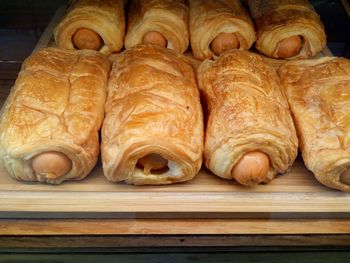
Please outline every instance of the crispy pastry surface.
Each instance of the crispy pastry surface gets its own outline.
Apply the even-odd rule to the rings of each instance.
[[[71,51],[52,48],[47,48],[32,55],[25,60],[15,84],[12,88],[11,92],[1,111],[0,130],[0,159],[11,176],[17,179],[27,181],[38,181],[57,184],[70,179],[81,179],[87,176],[96,163],[99,151],[98,132],[103,120],[103,106],[105,101],[107,81],[110,65],[109,61],[101,54],[95,51],[84,50],[80,51]],[[31,158],[37,155],[49,151],[57,151],[66,155],[72,162],[72,170],[62,178],[47,178],[43,176],[36,176],[31,166]]]
[[[203,139],[203,120],[198,89],[192,65],[186,57],[174,51],[151,45],[138,45],[120,54],[113,66],[108,85],[108,96],[105,109],[106,115],[102,130],[102,157],[104,174],[111,181],[125,181],[131,184],[141,185],[148,184],[169,184],[188,180],[193,178],[198,173],[202,163]],[[148,174],[136,166],[140,158],[152,153],[159,154],[168,161],[168,171],[159,174],[152,172]]]
[[[75,49],[72,39],[73,36],[76,31],[81,28],[87,28],[97,33],[103,39],[103,45],[99,51],[106,55],[119,51],[123,48],[125,31],[125,23],[124,4],[127,0],[78,0],[73,3],[65,16],[55,29],[54,32],[55,41],[58,47],[66,49]]]
[[[231,171],[243,155],[254,150],[259,150],[267,154],[270,160],[270,168],[267,182],[277,174],[288,171],[297,155],[297,139],[287,100],[279,85],[279,81],[276,72],[262,61],[261,56],[245,51],[231,50],[224,53],[215,60],[205,60],[198,69],[197,76],[199,86],[206,104],[206,128],[204,158],[206,166],[215,174],[223,178],[232,179]]]
[[[287,59],[296,59],[312,57],[319,53],[326,45],[326,37],[323,25],[318,14],[307,0],[248,0],[251,16],[255,24],[257,33],[257,40],[255,43],[255,47],[262,53],[270,57],[277,58],[277,48],[279,42],[289,37],[298,35],[303,38],[302,47],[298,54]]]
[[[188,13],[188,8],[185,4],[184,0],[179,0],[175,1],[171,0],[131,0],[128,17],[127,33],[125,39],[125,45],[126,49],[142,43],[143,36],[150,31],[155,31],[161,33],[167,41],[167,48],[173,49],[181,53],[182,53],[187,49],[189,44],[188,25],[187,19]]]
[[[251,47],[255,40],[255,33],[254,26],[246,10],[244,9],[239,0],[189,0],[190,11],[189,14],[189,24],[191,47],[195,58],[202,60],[208,58],[212,58],[214,54],[210,47],[210,45],[215,38],[222,33],[236,33],[237,36],[240,43],[239,49],[243,50],[247,50]]]
[[[341,182],[340,177],[345,170],[350,168],[350,60],[342,58],[325,57],[320,59],[290,62],[281,67],[278,71],[282,86],[286,90],[289,102],[297,129],[299,140],[299,145],[305,164],[314,174],[318,181],[329,187],[349,192],[350,190],[350,185]]]

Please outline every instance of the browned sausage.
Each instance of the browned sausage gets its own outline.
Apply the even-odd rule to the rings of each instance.
[[[264,153],[260,151],[253,151],[245,154],[232,169],[231,174],[236,181],[243,185],[249,186],[253,186],[263,181],[267,177],[269,169],[269,160],[268,156]]]
[[[139,159],[138,161],[138,165],[139,165],[143,168],[144,174],[150,174],[151,171],[161,171],[167,167],[168,162],[169,161],[161,156],[162,155],[156,154],[149,154],[144,157]]]
[[[160,33],[155,31],[150,31],[143,36],[142,43],[147,44],[152,44],[157,45],[161,47],[167,47],[167,41],[165,37]]]
[[[35,173],[37,174],[44,175],[48,178],[50,179],[54,179],[62,177],[68,173],[72,168],[72,163],[70,159],[64,154],[59,152],[55,152],[54,151],[50,152],[47,152],[40,154],[36,156],[32,159],[32,167]]]
[[[218,56],[225,51],[231,49],[235,49],[239,48],[239,41],[236,34],[234,33],[222,33],[219,35],[212,41],[211,46],[212,51]]]
[[[277,46],[277,57],[280,58],[287,58],[292,57],[298,54],[301,48],[302,40],[302,38],[301,37],[297,35],[298,36],[292,36],[285,39],[279,42]]]
[[[340,176],[340,180],[342,183],[350,185],[350,168],[349,168]]]
[[[102,43],[103,43],[101,38],[97,33],[92,30],[85,28],[79,28],[74,34],[72,38],[73,44],[77,49],[84,49],[99,50],[101,47]]]

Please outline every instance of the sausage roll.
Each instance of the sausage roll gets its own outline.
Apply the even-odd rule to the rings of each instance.
[[[58,184],[65,180],[77,180],[86,177],[96,163],[99,151],[98,132],[103,120],[107,81],[110,68],[110,64],[106,57],[96,51],[86,50],[76,51],[48,48],[34,54],[25,60],[19,75],[1,112],[0,129],[0,160],[10,175],[18,180],[46,182],[53,184]]]
[[[125,39],[125,45],[126,49],[130,48],[138,44],[145,43],[153,44],[175,50],[182,53],[188,48],[189,43],[187,19],[188,9],[183,0],[179,0],[175,1],[171,0],[131,0],[128,17],[127,33]]]
[[[300,143],[299,145],[306,167],[313,172],[317,180],[328,187],[345,191],[350,192],[350,60],[343,58],[326,57],[318,59],[290,62],[281,67],[278,72],[283,87],[286,91],[296,126]]]
[[[277,58],[296,59],[312,57],[319,53],[326,46],[326,37],[323,25],[318,15],[311,5],[307,0],[248,0],[251,15],[255,23],[257,34],[257,40],[255,44],[256,48],[262,53],[270,57]]]
[[[248,14],[241,4],[239,0],[189,0],[190,7],[189,18],[190,37],[192,50],[196,58],[202,60],[206,58],[211,58],[215,55],[219,55],[226,50],[231,49],[236,49],[247,50],[251,47],[255,40],[255,33],[254,26]]]
[[[124,3],[127,0],[76,0],[72,5],[63,19],[54,30],[54,35],[55,41],[58,47],[66,49],[90,49],[99,51],[106,55],[120,51],[123,47],[123,43],[125,31]]]
[[[259,55],[239,50],[229,50],[214,60],[205,60],[198,69],[197,76],[199,87],[201,91],[207,115],[204,153],[205,165],[217,176],[228,179],[234,179],[243,185],[250,186],[269,181],[278,173],[283,173],[289,170],[297,155],[297,138],[287,100],[279,85],[279,81],[275,70],[264,63]]]
[[[151,184],[169,184],[192,179],[199,172],[202,163],[203,139],[203,120],[199,94],[193,69],[187,58],[180,54],[171,50],[148,44],[136,46],[121,53],[119,57],[114,64],[108,84],[108,95],[105,109],[106,115],[102,130],[102,157],[104,174],[111,182],[124,181],[130,184],[140,185]]]

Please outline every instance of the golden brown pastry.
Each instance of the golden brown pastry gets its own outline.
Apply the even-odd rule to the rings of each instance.
[[[256,48],[262,53],[270,57],[286,59],[296,59],[312,57],[319,53],[326,45],[326,37],[323,25],[318,15],[315,11],[310,3],[306,0],[248,0],[251,15],[256,27],[257,35],[257,40],[255,44]]]
[[[175,1],[171,0],[131,0],[128,17],[127,33],[125,39],[125,48],[127,49],[142,43],[147,44],[153,44],[175,50],[182,53],[188,48],[189,42],[187,19],[188,9],[183,0],[179,0]]]
[[[194,73],[192,66],[186,57],[171,50],[148,44],[136,46],[120,54],[113,66],[108,85],[108,95],[105,109],[106,115],[102,130],[102,154],[103,170],[106,177],[112,182],[125,181],[130,184],[140,185],[151,184],[169,184],[192,179],[199,171],[202,163],[203,139],[203,119],[198,90]]]
[[[313,172],[317,180],[326,186],[344,191],[350,192],[350,60],[342,58],[326,57],[320,59],[290,62],[281,67],[278,72],[283,87],[286,91],[296,126],[300,143],[299,145],[306,167]]]
[[[89,49],[96,50],[106,55],[122,50],[125,30],[124,4],[127,0],[79,0],[74,2],[63,19],[54,30],[55,41],[58,47],[66,49]]]
[[[254,26],[248,14],[241,4],[239,0],[190,0],[189,3],[190,7],[189,18],[190,37],[192,50],[195,58],[202,60],[207,58],[211,58],[215,55],[219,55],[226,50],[231,49],[236,49],[247,50],[251,47],[255,40],[255,33]]]
[[[198,83],[206,106],[207,116],[204,153],[205,164],[214,174],[227,179],[234,179],[245,186],[252,186],[262,182],[268,182],[278,173],[283,173],[289,170],[297,155],[297,139],[287,100],[279,85],[279,80],[274,69],[265,64],[260,56],[246,51],[236,50],[231,50],[224,53],[215,60],[205,60],[200,66],[197,73]]]
[[[47,182],[53,184],[58,184],[65,180],[77,180],[86,177],[96,163],[99,151],[98,132],[103,120],[107,81],[110,68],[110,64],[107,58],[98,52],[89,50],[73,51],[54,48],[48,48],[35,53],[25,60],[15,84],[1,112],[0,129],[0,159],[9,174],[18,180]]]

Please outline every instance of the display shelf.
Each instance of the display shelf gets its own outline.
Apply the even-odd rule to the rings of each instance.
[[[249,188],[241,186],[234,181],[219,178],[203,168],[193,180],[183,183],[161,186],[134,186],[121,183],[111,183],[103,175],[100,161],[87,178],[80,181],[68,181],[58,185],[48,185],[39,183],[19,182],[9,176],[4,168],[0,166],[0,237],[0,248],[12,247],[23,248],[60,247],[150,247],[265,246],[350,246],[350,194],[327,188],[319,183],[305,166],[299,157],[289,172],[278,176],[268,184]],[[34,51],[54,45],[52,31],[64,13],[65,6],[59,8],[40,39]],[[272,66],[277,67],[283,62],[278,60],[266,59]],[[327,47],[320,56],[332,56]],[[199,63],[192,58],[195,66]],[[191,57],[191,52],[186,52],[187,56]]]

